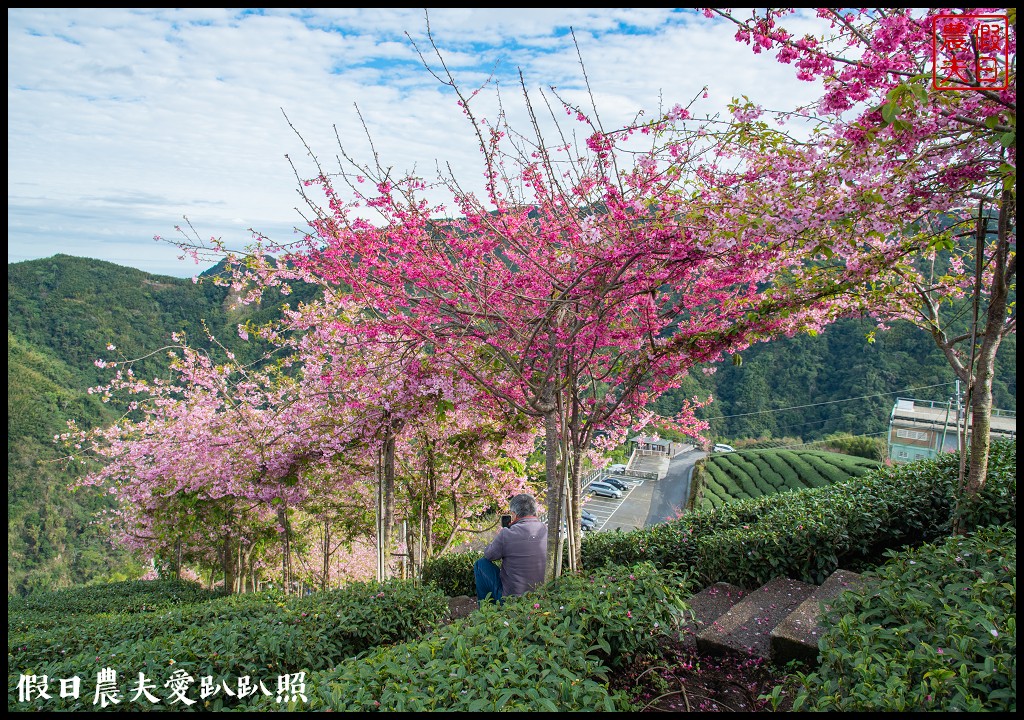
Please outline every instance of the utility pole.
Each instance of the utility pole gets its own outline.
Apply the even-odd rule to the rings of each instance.
[[[962,408],[962,398],[960,390],[960,380],[956,379],[955,390],[957,409],[956,422],[958,441],[958,448],[962,456],[965,446],[966,432],[961,428]]]

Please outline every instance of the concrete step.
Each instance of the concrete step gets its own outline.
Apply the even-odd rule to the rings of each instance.
[[[776,578],[746,596],[698,633],[696,639],[698,651],[710,653],[736,652],[770,659],[770,632],[787,616],[814,593],[816,586],[786,578]]]
[[[737,586],[726,583],[720,582],[706,588],[686,600],[693,614],[693,618],[687,621],[681,630],[681,638],[688,647],[695,648],[697,635],[724,614],[747,594],[745,590]]]
[[[821,605],[829,606],[829,601],[845,590],[861,588],[865,581],[858,574],[839,569],[820,586],[785,578],[775,578],[753,592],[725,583],[718,583],[703,590],[688,600],[695,616],[683,630],[684,641],[692,642],[698,651],[716,654],[732,652],[760,657],[780,666],[795,658],[814,664],[818,655],[818,640],[823,630],[819,623]]]
[[[844,570],[837,570],[806,600],[776,626],[770,633],[770,653],[773,663],[780,665],[795,659],[816,665],[818,657],[818,641],[823,630],[819,622],[823,606],[825,611],[831,609],[830,601],[847,589],[859,590],[865,586],[866,580],[859,574]]]

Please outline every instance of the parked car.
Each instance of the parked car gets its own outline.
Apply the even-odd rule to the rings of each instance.
[[[622,474],[626,471],[627,467],[625,464],[614,464],[609,466],[606,470],[607,473],[616,474]]]
[[[582,531],[587,532],[596,531],[596,522],[583,518],[581,520],[581,527]],[[565,538],[567,535],[567,523],[563,522],[561,529],[561,537]]]
[[[621,490],[611,485],[604,482],[595,482],[590,483],[589,490],[592,494],[604,497],[614,498],[618,499],[622,498],[623,494]]]
[[[611,485],[626,493],[632,486],[631,484],[621,479],[610,477],[605,477],[601,482]]]
[[[725,444],[720,443],[713,446],[713,452],[720,452],[725,453],[734,452],[735,450],[732,446]]]
[[[581,514],[582,518],[589,520],[596,524],[597,518],[585,508],[581,509]]]

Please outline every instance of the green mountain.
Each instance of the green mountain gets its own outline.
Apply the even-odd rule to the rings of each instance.
[[[205,339],[204,326],[241,358],[255,349],[238,341],[236,324],[249,320],[260,323],[277,315],[282,299],[267,298],[262,306],[236,307],[229,289],[208,283],[152,274],[102,261],[61,255],[8,265],[8,351],[8,595],[134,577],[143,569],[126,551],[111,547],[90,522],[95,513],[109,507],[107,498],[86,492],[70,493],[66,488],[80,470],[61,462],[62,450],[53,441],[71,418],[83,428],[112,421],[116,411],[85,391],[108,380],[109,372],[93,364],[99,358],[150,356],[133,365],[136,376],[148,378],[166,373],[166,354],[158,351],[171,343],[171,333],[184,331],[194,345]],[[865,319],[838,322],[816,338],[805,336],[758,345],[743,353],[743,364],[727,364],[711,376],[698,372],[653,405],[661,415],[675,414],[684,398],[711,393],[717,400],[707,411],[714,435],[726,438],[773,436],[814,440],[839,431],[862,435],[884,431],[896,395],[943,400],[953,394],[953,374],[929,337],[907,324],[896,324],[870,345],[864,337],[875,326]],[[1002,345],[996,383],[995,407],[1016,410],[1015,336]],[[294,287],[287,301],[293,305],[312,296],[311,287]],[[219,265],[205,272],[206,277],[223,269]]]
[[[111,547],[90,522],[94,514],[110,507],[106,498],[89,492],[70,493],[67,488],[81,470],[61,461],[62,453],[53,436],[66,431],[69,418],[85,428],[114,420],[115,412],[85,390],[105,381],[109,375],[94,364],[98,358],[140,357],[171,343],[171,332],[184,331],[194,338],[201,338],[204,318],[219,332],[230,323],[224,308],[227,291],[210,283],[194,284],[189,280],[155,275],[101,261],[58,255],[47,259],[8,264],[8,594],[134,577],[143,569],[127,552]],[[135,371],[144,377],[165,370],[166,355],[159,353],[135,365]]]
[[[698,416],[711,421],[710,434],[725,439],[798,437],[807,443],[839,432],[884,437],[896,397],[946,402],[956,392],[955,375],[929,335],[906,322],[893,323],[890,330],[878,331],[873,320],[849,319],[834,323],[816,338],[804,335],[756,345],[743,353],[741,364],[723,364],[710,378],[696,372],[680,388],[662,396],[653,406],[660,415],[673,415],[685,398],[711,393],[716,401]],[[1016,410],[1016,338],[1013,334],[1004,340],[998,354],[993,391],[994,408]],[[865,336],[875,329],[875,342],[869,343]]]

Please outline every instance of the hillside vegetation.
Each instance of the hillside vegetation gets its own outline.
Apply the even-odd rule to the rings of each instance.
[[[854,480],[731,503],[725,507],[687,513],[680,520],[628,533],[600,533],[584,541],[585,569],[497,607],[490,606],[450,626],[445,601],[450,575],[426,582],[354,583],[343,589],[298,597],[271,592],[223,597],[182,582],[136,582],[8,600],[8,708],[20,710],[93,710],[93,694],[62,698],[55,687],[60,679],[79,677],[86,689],[102,668],[116,669],[122,695],[117,711],[155,709],[154,702],[126,691],[141,671],[164,708],[183,709],[167,688],[173,675],[187,674],[182,691],[196,710],[468,710],[637,711],[655,691],[680,693],[671,683],[700,660],[685,657],[686,667],[665,666],[660,681],[627,675],[637,659],[654,668],[677,658],[661,657],[679,628],[689,595],[712,582],[732,582],[750,589],[772,577],[822,577],[853,562],[871,583],[869,592],[848,591],[837,598],[824,624],[819,667],[800,670],[758,701],[768,711],[773,697],[789,709],[883,711],[1015,711],[1016,443],[995,444],[989,484],[973,506],[963,509],[969,535],[950,536],[957,456],[872,471]],[[37,694],[21,697],[27,675],[50,684],[50,699]],[[250,696],[239,694],[243,677],[257,686]],[[465,570],[471,574],[472,553],[465,555]]]
[[[842,454],[809,450],[766,449],[712,454],[696,465],[692,479],[690,508],[707,509],[718,507],[735,500],[750,499],[772,494],[819,487],[861,476],[880,466],[880,462]]]
[[[128,552],[112,547],[91,523],[95,514],[112,508],[107,497],[84,492],[72,494],[66,489],[84,468],[61,462],[61,450],[53,443],[54,435],[66,431],[68,419],[86,428],[114,421],[119,409],[102,403],[86,389],[105,381],[109,374],[94,364],[98,358],[144,358],[133,367],[139,377],[154,377],[166,371],[166,353],[154,352],[170,344],[174,331],[202,338],[204,318],[210,328],[227,337],[229,321],[223,306],[228,292],[209,283],[196,284],[184,279],[159,276],[97,260],[58,255],[51,258],[8,265],[8,595],[137,577],[145,570]]]
[[[8,265],[8,595],[137,577],[143,569],[127,552],[112,548],[90,523],[95,513],[109,508],[108,498],[81,492],[72,495],[65,489],[85,467],[63,465],[52,437],[65,430],[69,418],[85,429],[114,420],[122,409],[101,403],[85,390],[108,380],[111,371],[95,366],[97,358],[142,358],[132,365],[137,377],[150,378],[166,375],[166,349],[174,332],[183,332],[200,348],[208,331],[241,358],[258,350],[253,343],[238,343],[237,324],[274,318],[285,298],[266,298],[261,306],[238,306],[229,290],[207,281],[219,268],[208,269],[203,282],[150,274],[98,260],[60,255]],[[712,434],[730,438],[790,435],[811,441],[839,431],[861,435],[883,430],[897,389],[936,385],[918,396],[945,399],[952,388],[950,370],[924,333],[898,323],[871,345],[863,337],[874,327],[865,320],[839,321],[816,339],[804,336],[751,347],[741,365],[726,365],[713,375],[694,374],[652,406],[666,416],[676,413],[683,397],[711,394],[716,398],[710,414],[733,417],[712,420]],[[1012,335],[1002,346],[995,388],[996,406],[1015,410],[1015,339]],[[295,304],[309,297],[311,289],[295,285],[286,301]],[[783,407],[802,407],[784,412],[760,412]]]

